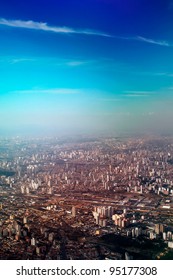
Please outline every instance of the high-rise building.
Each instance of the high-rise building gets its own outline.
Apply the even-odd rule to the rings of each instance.
[[[72,208],[72,217],[75,217],[76,215],[76,209],[74,205]]]
[[[160,225],[158,224],[155,225],[155,230],[156,234],[159,234],[160,232]]]
[[[36,239],[33,237],[31,240],[31,245],[34,246],[36,245]]]

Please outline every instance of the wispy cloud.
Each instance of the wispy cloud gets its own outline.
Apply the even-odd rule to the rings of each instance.
[[[78,60],[78,58],[70,59],[66,59],[60,58],[62,59],[56,58],[49,58],[51,59],[47,59],[49,65],[53,65],[59,67],[64,67],[62,68],[66,67],[70,68],[83,66],[93,64],[93,61],[91,60]],[[43,60],[45,60],[44,57]]]
[[[142,36],[130,37],[118,36],[114,36],[114,38],[115,38],[119,39],[118,38],[123,40],[136,41],[144,42],[150,44],[158,45],[166,47],[173,47],[173,44],[165,40],[158,40],[150,38],[147,38]]]
[[[138,95],[142,96],[147,95],[153,93],[153,91],[147,91],[133,90],[127,90],[123,92],[128,95]]]
[[[87,66],[92,65],[99,63],[98,61],[90,60],[86,60],[81,58],[75,57],[70,59],[54,57],[23,57],[5,56],[1,57],[0,55],[0,62],[5,63],[11,64],[26,63],[35,63],[36,66],[39,63],[44,63],[48,66],[49,65],[54,66],[67,67],[71,67]]]
[[[111,36],[117,39],[126,40],[132,41],[136,41],[145,42],[145,43],[157,45],[167,47],[173,47],[173,43],[171,43],[165,40],[158,40],[150,38],[148,38],[141,36],[133,36],[135,37],[129,36],[130,37],[126,36]]]
[[[19,94],[55,94],[59,95],[64,94],[82,94],[84,91],[81,89],[62,88],[55,88],[45,89],[33,88],[35,89],[22,90],[18,90],[10,92],[10,93]]]
[[[114,102],[121,101],[124,99],[120,98],[100,98],[96,100],[100,101],[109,102]]]
[[[10,60],[10,64],[15,64],[23,62],[28,62],[33,61],[36,59],[26,58],[14,58]]]
[[[141,71],[133,71],[133,69],[130,73],[134,75],[141,76],[147,76],[160,77],[164,77],[162,78],[169,77],[173,77],[173,72],[157,72]]]
[[[70,61],[66,62],[66,65],[71,67],[75,67],[79,66],[84,65],[89,62],[84,61],[80,61],[76,60],[74,61]]]
[[[124,91],[123,93],[124,95],[122,96],[133,97],[131,98],[136,97],[148,97],[146,96],[151,97],[158,98],[158,95],[160,99],[161,97],[165,99],[167,97],[165,96],[173,98],[172,94],[173,88],[171,85],[170,87],[162,88],[158,89],[154,91],[155,90],[151,91]]]
[[[65,26],[59,27],[61,26],[52,26],[45,22],[37,22],[30,20],[26,21],[22,20],[14,20],[10,19],[0,18],[0,25],[9,26],[9,27],[18,28],[23,28],[27,29],[38,30],[48,32],[58,33],[65,34],[79,34],[90,35],[106,37],[110,37],[116,39],[126,40],[135,41],[139,41],[147,43],[166,47],[173,47],[173,44],[165,40],[157,40],[152,38],[148,38],[141,36],[127,37],[129,36],[118,36],[100,31],[87,29],[78,29],[70,27]]]
[[[139,98],[143,97],[141,98],[146,97],[150,95],[144,94],[146,95],[135,94],[127,94],[122,96],[127,97],[133,97],[131,98],[137,97],[141,97]]]
[[[0,25],[3,25],[16,28],[21,28],[30,29],[39,30],[47,32],[61,33],[64,34],[78,34],[93,35],[106,37],[110,37],[112,36],[103,32],[93,30],[85,29],[75,29],[70,27],[62,26],[64,27],[55,26],[51,26],[46,23],[42,22],[37,22],[30,20],[26,21],[20,20],[12,20],[8,19],[0,18]]]
[[[143,37],[141,36],[137,36],[136,39],[137,40],[152,44],[163,46],[164,46],[168,47],[173,46],[173,44],[168,43],[170,42],[165,41],[161,41],[148,38]]]
[[[45,22],[38,22],[31,20],[26,20],[28,21],[22,20],[14,20],[10,19],[0,18],[0,25],[2,25],[17,28],[21,28],[38,30],[48,32],[58,33],[65,34],[75,34],[92,35],[97,36],[108,37],[116,39],[134,41],[138,41],[145,42],[145,43],[157,45],[165,47],[173,47],[173,44],[165,40],[157,40],[152,38],[148,38],[141,36],[133,36],[135,37],[129,36],[118,36],[100,31],[87,29],[78,29],[70,27],[64,26],[52,26]]]
[[[144,97],[149,96],[155,92],[153,91],[124,91],[124,96],[131,97]]]
[[[154,92],[149,91],[124,91],[122,95],[123,97],[132,98],[142,98],[147,97],[152,95],[150,94]]]

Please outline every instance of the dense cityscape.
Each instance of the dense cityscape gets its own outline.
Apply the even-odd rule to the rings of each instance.
[[[173,137],[142,137],[138,138],[120,137],[88,137],[34,138],[29,139],[17,137],[11,138],[1,138],[0,143],[0,259],[61,260],[78,260],[113,259],[117,260],[140,259],[173,259]]]

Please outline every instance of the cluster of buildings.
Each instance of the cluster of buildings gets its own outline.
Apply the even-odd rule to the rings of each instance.
[[[122,259],[129,254],[128,249],[124,248],[120,250],[110,250],[109,246],[99,243],[102,236],[112,234],[133,240],[137,239],[145,241],[160,242],[165,245],[159,250],[172,250],[173,246],[173,138],[156,139],[152,137],[144,139],[134,139],[104,138],[62,141],[63,139],[18,139],[0,139],[0,248],[1,258],[38,259],[88,259],[109,258]]]

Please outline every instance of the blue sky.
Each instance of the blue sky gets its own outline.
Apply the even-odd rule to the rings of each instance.
[[[34,131],[48,133],[53,132],[78,133],[117,133],[121,132],[136,133],[163,133],[172,132],[173,104],[173,0],[73,0],[45,0],[25,1],[1,0],[0,5],[0,133],[7,131],[11,132]]]

